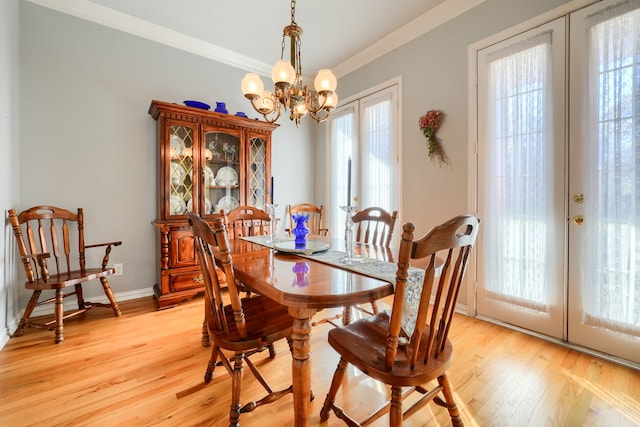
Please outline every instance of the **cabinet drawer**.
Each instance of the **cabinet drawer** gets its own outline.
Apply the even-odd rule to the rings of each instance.
[[[169,273],[169,287],[172,292],[192,289],[197,288],[204,288],[204,282],[202,278],[201,272],[198,270],[188,272],[180,273]]]
[[[200,288],[204,288],[204,282],[200,270],[195,270],[179,273],[168,273],[169,284],[169,288],[171,292]],[[225,286],[225,276],[221,269],[216,268],[217,275],[221,286]]]

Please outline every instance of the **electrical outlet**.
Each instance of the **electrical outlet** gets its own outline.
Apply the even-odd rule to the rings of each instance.
[[[115,274],[113,275],[118,276],[123,275],[123,264],[121,263],[116,263],[118,264],[114,264],[115,272]]]

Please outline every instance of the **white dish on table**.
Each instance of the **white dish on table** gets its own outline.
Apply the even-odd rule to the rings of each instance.
[[[305,248],[297,248],[294,240],[288,240],[275,243],[274,247],[277,251],[289,253],[301,253],[306,255],[310,255],[317,252],[321,252],[330,249],[329,243],[321,241],[315,240],[307,240]]]

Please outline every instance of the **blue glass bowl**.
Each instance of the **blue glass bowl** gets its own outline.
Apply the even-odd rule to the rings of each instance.
[[[207,104],[202,102],[191,100],[186,100],[182,102],[187,106],[208,110],[210,109],[210,105]]]

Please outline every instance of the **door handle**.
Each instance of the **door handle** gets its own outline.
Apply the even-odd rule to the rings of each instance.
[[[584,216],[582,215],[577,215],[573,217],[573,220],[574,224],[579,225],[583,225],[584,223]]]

